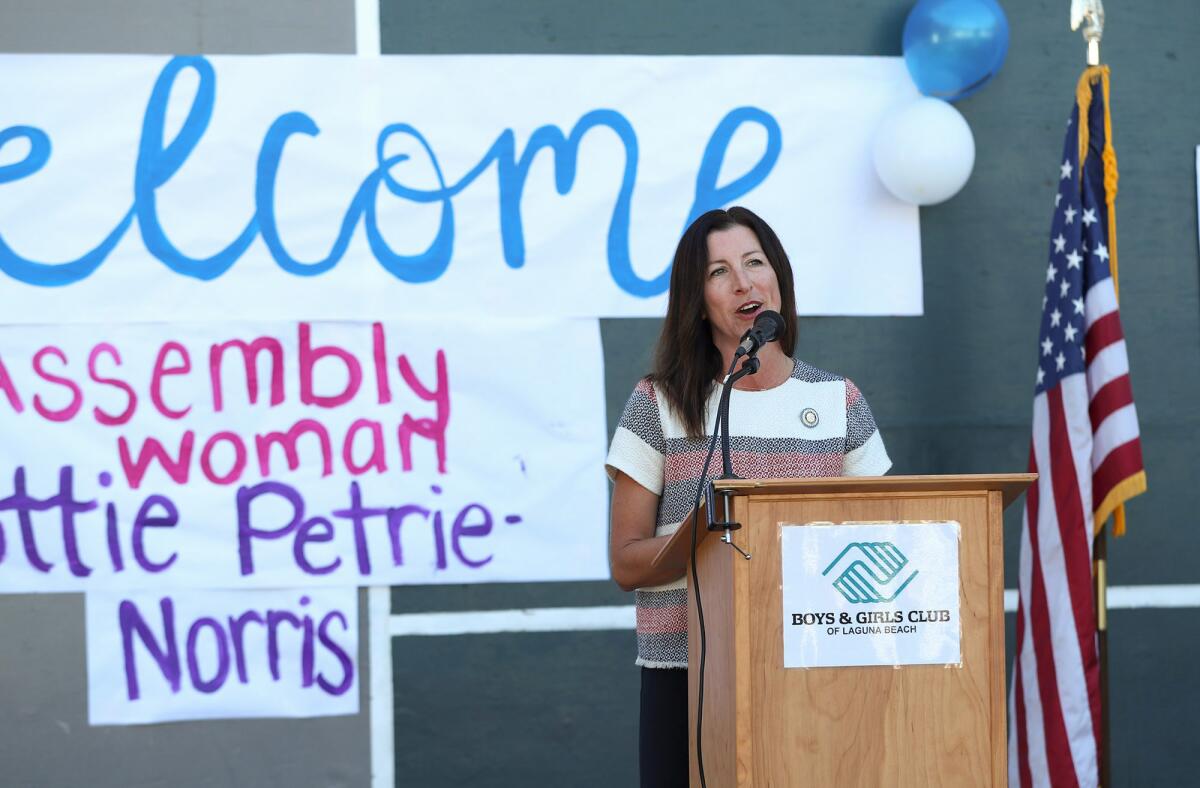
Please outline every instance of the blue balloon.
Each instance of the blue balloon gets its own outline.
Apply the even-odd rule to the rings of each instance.
[[[919,0],[908,15],[903,32],[903,52],[908,70],[921,93],[927,96],[954,101],[972,94],[985,84],[1000,68],[1007,52],[1009,32],[1006,16],[996,0]]]

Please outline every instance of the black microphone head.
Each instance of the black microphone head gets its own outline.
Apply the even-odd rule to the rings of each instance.
[[[785,329],[785,324],[782,316],[777,311],[767,310],[757,314],[752,327],[743,336],[742,341],[735,353],[735,358],[748,354],[754,354],[764,345],[778,339]]]
[[[754,323],[754,328],[761,333],[763,344],[777,340],[785,330],[785,322],[781,314],[772,310],[765,310],[756,316]]]

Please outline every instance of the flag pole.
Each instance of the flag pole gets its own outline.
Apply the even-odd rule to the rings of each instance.
[[[1110,706],[1107,617],[1107,544],[1105,523],[1097,523],[1093,548],[1093,567],[1101,711],[1100,749],[1098,766],[1100,786],[1111,786],[1111,767]],[[1089,68],[1100,66],[1099,47],[1103,32],[1104,14],[1102,0],[1071,0],[1071,30],[1078,30],[1082,24],[1082,34],[1087,44],[1086,64]],[[1115,238],[1110,236],[1114,290],[1119,287],[1117,280]],[[1116,513],[1118,532],[1123,532],[1124,506],[1118,506]],[[1087,108],[1080,107],[1081,124]],[[1086,153],[1081,151],[1080,167]],[[1109,111],[1106,95],[1105,113]],[[1108,195],[1110,201],[1116,195]],[[1115,228],[1110,229],[1115,237]]]
[[[1106,530],[1102,527],[1095,539],[1094,546],[1094,565],[1097,637],[1101,702],[1101,743],[1099,769],[1099,786],[1111,786],[1111,767],[1109,683],[1107,615],[1107,549]]]
[[[1071,0],[1070,19],[1072,31],[1077,30],[1083,25],[1082,34],[1087,43],[1087,66],[1100,66],[1099,46],[1102,37],[1104,22],[1104,13],[1102,0]]]

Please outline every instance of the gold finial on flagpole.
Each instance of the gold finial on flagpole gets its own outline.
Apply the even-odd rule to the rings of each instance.
[[[1098,66],[1100,62],[1099,47],[1103,32],[1104,20],[1104,13],[1102,0],[1072,0],[1070,15],[1071,30],[1077,30],[1083,25],[1082,35],[1087,42],[1087,66]]]

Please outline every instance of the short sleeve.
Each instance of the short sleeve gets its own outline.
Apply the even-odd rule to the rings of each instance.
[[[661,495],[663,488],[665,453],[665,441],[656,392],[649,379],[643,379],[638,384],[627,402],[614,435],[606,461],[606,473],[615,480],[616,471],[622,472],[656,495]]]
[[[879,476],[885,474],[892,464],[885,447],[866,399],[852,381],[846,378],[846,432],[845,455],[843,461],[843,472],[845,476]]]

